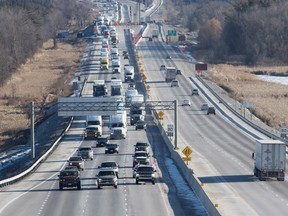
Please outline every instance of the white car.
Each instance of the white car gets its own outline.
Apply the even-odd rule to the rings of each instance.
[[[203,103],[201,107],[201,110],[208,110],[209,108],[209,107],[208,103]]]
[[[172,80],[171,83],[171,87],[175,87],[173,86],[178,87],[179,87],[179,81],[175,79],[176,80]]]
[[[198,89],[194,88],[193,90],[192,88],[192,97],[194,95],[198,95],[199,97],[199,93]]]
[[[184,99],[182,105],[183,106],[191,106],[191,103],[189,99]]]

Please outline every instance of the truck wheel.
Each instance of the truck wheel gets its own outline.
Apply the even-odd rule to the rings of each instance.
[[[280,177],[282,178],[277,178],[278,181],[284,181],[286,179],[284,178]]]
[[[117,185],[114,185],[114,188],[117,189]]]
[[[152,182],[153,186],[155,184],[155,180],[153,178]]]
[[[77,184],[77,189],[80,190],[81,190],[81,184],[80,180]]]
[[[58,189],[63,190],[63,186],[60,182],[59,187],[60,188]]]
[[[97,188],[100,189],[101,189],[101,186],[98,184]]]
[[[139,180],[137,178],[136,180],[136,184],[139,184]]]
[[[255,169],[254,171],[254,175],[257,177],[258,177],[258,173]]]

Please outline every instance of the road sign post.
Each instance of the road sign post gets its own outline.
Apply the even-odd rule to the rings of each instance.
[[[189,157],[192,153],[193,152],[187,145],[182,151],[182,153],[187,157],[182,157],[183,161],[186,161],[187,166],[188,165],[188,161],[192,161],[192,159],[193,158]]]
[[[175,134],[173,133],[174,131],[174,125],[172,124],[168,124],[167,127],[167,136],[171,137]]]

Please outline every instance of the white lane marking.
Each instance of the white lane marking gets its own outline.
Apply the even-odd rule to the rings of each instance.
[[[51,179],[55,177],[55,176],[59,174],[57,173],[54,174],[44,181],[43,181],[31,188],[22,193],[18,196],[11,200],[3,206],[0,210],[0,214],[12,203],[21,197],[25,195],[41,185],[47,182]],[[79,147],[83,141],[83,139],[79,142],[78,147]],[[76,148],[75,151],[74,151],[69,155],[71,156],[76,152]],[[59,169],[63,169],[66,164],[64,163],[62,167]],[[52,185],[53,185],[56,183],[54,182]]]

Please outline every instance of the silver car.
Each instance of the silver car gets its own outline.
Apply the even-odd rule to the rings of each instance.
[[[114,161],[104,161],[106,162],[102,162],[100,166],[97,167],[102,170],[111,169],[116,173],[117,179],[119,176],[119,165]]]
[[[209,107],[208,103],[203,103],[201,107],[201,110],[208,110],[209,108]]]
[[[179,87],[179,83],[178,80],[174,79],[176,80],[172,80],[171,83],[171,87],[175,87],[173,86],[178,87]]]
[[[79,147],[79,149],[77,151],[77,155],[82,157],[84,159],[88,159],[93,160],[94,158],[93,149],[90,147]]]

